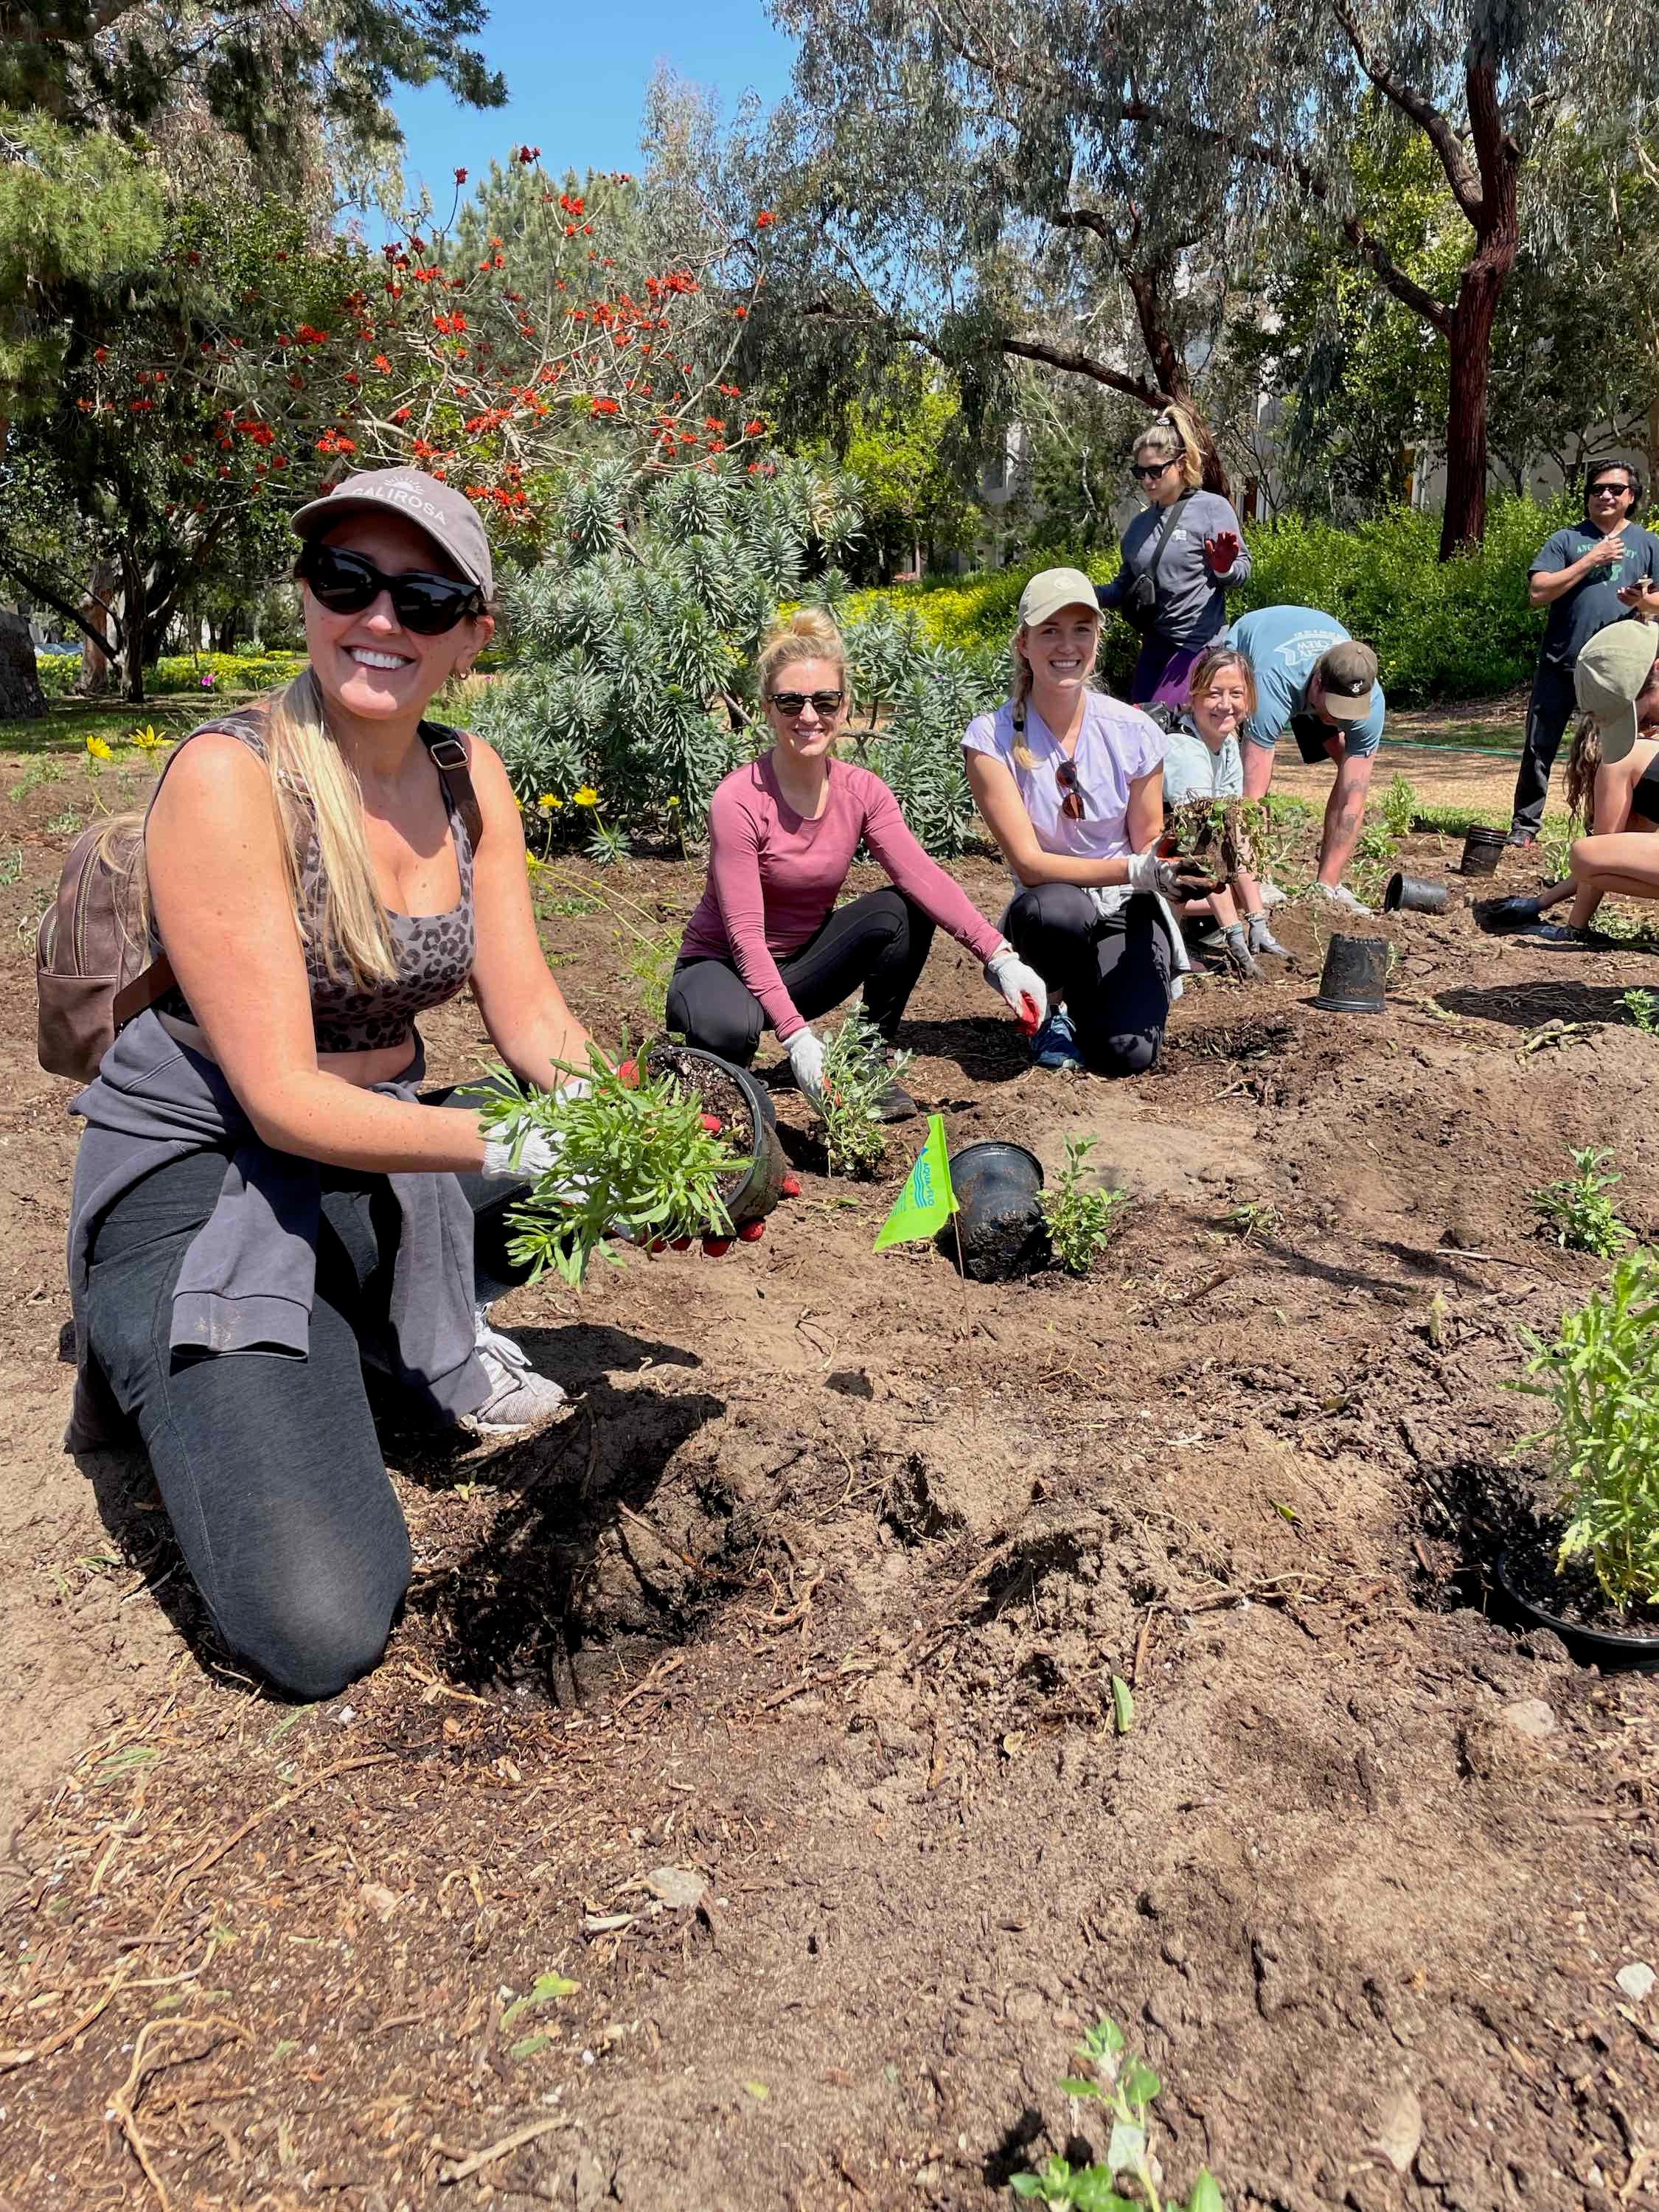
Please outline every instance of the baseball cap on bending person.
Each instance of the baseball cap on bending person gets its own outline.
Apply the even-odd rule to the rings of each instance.
[[[1020,627],[1035,627],[1050,620],[1066,607],[1080,606],[1097,614],[1098,601],[1096,586],[1081,570],[1068,567],[1042,570],[1028,580],[1018,602],[1018,617]]]
[[[1330,647],[1315,665],[1322,687],[1324,708],[1336,721],[1359,721],[1369,713],[1378,671],[1377,657],[1369,647],[1350,639]]]
[[[319,537],[353,513],[392,513],[399,514],[422,531],[469,580],[480,587],[487,600],[493,595],[493,568],[488,539],[470,501],[455,488],[412,467],[360,472],[344,479],[332,492],[302,507],[290,520],[295,534],[307,540]]]
[[[1636,702],[1651,676],[1659,650],[1659,628],[1639,620],[1620,620],[1598,632],[1581,650],[1575,668],[1575,688],[1578,708],[1596,721],[1603,761],[1613,763],[1628,756],[1637,738],[1638,726]]]

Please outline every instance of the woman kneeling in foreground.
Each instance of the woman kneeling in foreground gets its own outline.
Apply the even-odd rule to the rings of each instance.
[[[798,1085],[814,1105],[821,1097],[824,1048],[809,1025],[862,986],[865,1012],[890,1048],[939,924],[983,963],[986,978],[1018,1017],[1035,1030],[1047,1012],[1043,984],[909,832],[891,789],[868,769],[833,757],[848,713],[848,687],[844,644],[828,615],[805,608],[771,630],[758,659],[759,690],[774,743],[765,755],[725,776],[711,800],[709,884],[688,927],[667,1000],[667,1026],[690,1042],[743,1066],[751,1062],[764,1028],[771,1027],[786,1049]],[[890,886],[836,904],[861,840],[891,879]],[[905,1119],[918,1110],[908,1094],[890,1081],[880,1109],[884,1121]]]
[[[1044,570],[1024,586],[1013,647],[1012,696],[999,711],[972,721],[963,740],[969,780],[980,812],[1006,859],[1018,888],[1002,920],[1008,939],[1063,1001],[1031,1041],[1036,1065],[1117,1076],[1141,1073],[1152,1066],[1180,975],[1191,966],[1167,899],[1207,895],[1214,883],[1188,862],[1160,860],[1154,850],[1163,828],[1162,769],[1166,739],[1150,717],[1090,686],[1101,633],[1093,585],[1079,570]]]
[[[1220,644],[1209,647],[1193,666],[1186,708],[1170,729],[1163,770],[1163,795],[1166,808],[1190,802],[1243,801],[1244,778],[1237,735],[1258,704],[1255,678],[1248,659],[1234,648]],[[1273,937],[1255,876],[1240,867],[1220,890],[1187,912],[1208,914],[1222,931],[1225,960],[1236,975],[1259,981],[1262,973],[1254,956],[1260,951],[1285,960],[1290,957]]]
[[[296,1697],[329,1696],[377,1662],[410,1574],[408,1534],[375,1438],[362,1370],[380,1370],[417,1418],[509,1435],[557,1412],[565,1395],[487,1324],[487,1301],[514,1280],[504,1214],[526,1186],[460,1092],[417,1098],[424,1062],[413,1016],[472,988],[495,1052],[526,1083],[552,1088],[589,1042],[546,967],[533,925],[520,817],[499,757],[480,740],[422,721],[433,695],[470,667],[492,634],[490,552],[477,517],[455,489],[412,470],[356,476],[295,517],[310,668],[280,695],[204,725],[175,749],[152,799],[143,836],[154,953],[167,955],[177,987],[122,1030],[72,1110],[86,1118],[71,1202],[70,1270],[82,1364],[70,1448],[109,1440],[109,1397],[140,1432],[179,1546],[222,1638],[263,1675]],[[544,1139],[524,1144],[524,1174],[550,1164]]]

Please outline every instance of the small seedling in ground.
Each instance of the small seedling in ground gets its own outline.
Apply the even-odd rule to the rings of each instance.
[[[1558,1553],[1561,1563],[1583,1559],[1608,1602],[1620,1611],[1659,1604],[1659,1255],[1642,1249],[1619,1260],[1606,1291],[1594,1292],[1583,1308],[1563,1316],[1557,1341],[1547,1346],[1529,1331],[1523,1337],[1531,1356],[1523,1378],[1510,1387],[1547,1401],[1553,1413],[1548,1426],[1523,1438],[1518,1450],[1545,1445],[1567,1521]]]
[[[1586,1251],[1605,1259],[1613,1258],[1630,1242],[1633,1232],[1615,1213],[1609,1194],[1621,1179],[1618,1172],[1604,1172],[1613,1155],[1611,1151],[1577,1147],[1570,1152],[1575,1174],[1530,1192],[1530,1202],[1543,1224],[1561,1248]]]
[[[1283,1218],[1279,1208],[1267,1201],[1244,1201],[1235,1206],[1223,1217],[1225,1225],[1236,1231],[1243,1241],[1249,1242],[1253,1235],[1268,1233],[1280,1225]]]
[[[1091,1137],[1066,1139],[1066,1164],[1054,1188],[1042,1191],[1038,1199],[1048,1231],[1055,1260],[1068,1273],[1079,1276],[1087,1274],[1115,1234],[1130,1201],[1125,1190],[1108,1186],[1085,1187],[1093,1172],[1087,1168],[1087,1157],[1097,1140]]]
[[[547,1138],[556,1158],[507,1218],[517,1234],[509,1249],[515,1264],[528,1265],[534,1280],[550,1267],[578,1289],[594,1255],[619,1262],[607,1239],[641,1243],[690,1236],[728,1237],[732,1226],[721,1194],[722,1186],[749,1164],[707,1125],[700,1098],[670,1076],[653,1076],[647,1066],[628,1084],[593,1051],[585,1092],[528,1091],[505,1070],[493,1070],[489,1079],[496,1095],[480,1116],[489,1135],[517,1146],[533,1131]]]
[[[1164,2085],[1146,2062],[1128,2052],[1123,2033],[1113,2021],[1104,2018],[1087,2032],[1075,2054],[1091,2063],[1091,2075],[1064,2078],[1059,2087],[1073,2099],[1098,2102],[1110,2126],[1105,2160],[1079,2167],[1060,2157],[1049,2158],[1037,2172],[1013,2176],[1010,2187],[1017,2197],[1049,2207],[1072,2207],[1087,2212],[1224,2212],[1220,2189],[1206,2168],[1200,2170],[1186,2203],[1161,2193],[1159,2164],[1150,2150],[1151,2107]]]
[[[1419,813],[1419,801],[1415,787],[1403,774],[1396,773],[1383,795],[1381,811],[1383,827],[1389,837],[1398,841],[1412,834]]]
[[[902,1083],[912,1059],[908,1054],[890,1054],[884,1037],[859,1007],[849,1011],[825,1045],[820,1109],[824,1127],[825,1147],[830,1168],[859,1176],[872,1173],[884,1157],[886,1137],[877,1110],[889,1084]]]
[[[1632,988],[1621,994],[1620,1005],[1627,1020],[1645,1035],[1659,1034],[1659,998],[1646,989]]]

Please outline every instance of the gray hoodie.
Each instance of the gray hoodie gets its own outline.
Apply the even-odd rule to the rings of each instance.
[[[1168,646],[1188,648],[1205,646],[1218,639],[1228,626],[1224,586],[1243,583],[1252,571],[1237,516],[1229,502],[1218,495],[1200,490],[1193,493],[1182,508],[1156,580],[1155,635]],[[1122,539],[1122,562],[1118,574],[1097,592],[1103,611],[1119,607],[1133,577],[1150,569],[1158,554],[1158,538],[1170,510],[1150,506],[1130,524]],[[1224,530],[1240,536],[1241,551],[1232,567],[1218,578],[1210,573],[1204,543]]]

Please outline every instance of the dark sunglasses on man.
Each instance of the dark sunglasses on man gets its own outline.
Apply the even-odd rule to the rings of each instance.
[[[769,702],[787,719],[799,717],[809,703],[820,720],[829,720],[839,712],[845,697],[844,689],[808,694],[793,691],[775,691],[769,695]]]
[[[388,594],[400,624],[413,634],[429,637],[447,633],[464,620],[484,612],[484,595],[477,585],[419,570],[388,574],[362,553],[313,541],[304,547],[295,565],[295,574],[307,584],[319,604],[334,614],[356,614],[370,607],[383,592]]]
[[[1617,495],[1632,490],[1633,487],[1627,482],[1610,480],[1599,480],[1589,485],[1587,497],[1593,498],[1602,495]]]

